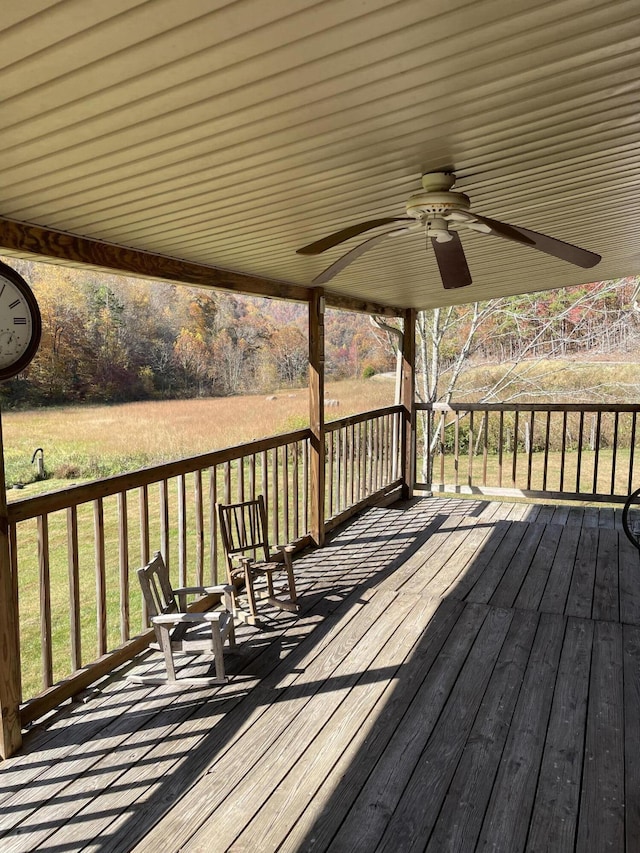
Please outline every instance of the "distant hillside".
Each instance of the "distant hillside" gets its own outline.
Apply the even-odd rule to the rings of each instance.
[[[42,342],[36,358],[24,373],[1,387],[0,394],[5,406],[42,405],[75,402],[109,402],[266,392],[276,387],[305,385],[308,359],[306,306],[286,302],[238,296],[222,292],[76,270],[13,259],[6,259],[30,284],[38,300],[43,320]],[[393,368],[393,359],[386,347],[384,336],[374,329],[366,316],[350,312],[328,311],[326,326],[327,375],[334,379],[352,378]]]

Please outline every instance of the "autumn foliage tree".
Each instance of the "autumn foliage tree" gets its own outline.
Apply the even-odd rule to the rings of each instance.
[[[24,373],[0,387],[0,396],[7,405],[42,405],[67,402],[120,401],[186,396],[254,393],[307,382],[307,309],[304,305],[231,295],[208,290],[81,271],[11,259],[6,259],[31,285],[38,300],[43,320],[42,342],[36,358]],[[337,377],[358,375],[364,359],[384,368],[391,363],[364,316],[331,311],[327,323],[330,372]]]

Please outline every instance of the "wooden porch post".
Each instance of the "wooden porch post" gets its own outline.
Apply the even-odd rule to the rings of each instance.
[[[316,289],[309,294],[309,409],[311,436],[310,459],[310,500],[311,508],[310,523],[312,540],[319,546],[324,545],[325,527],[325,453],[324,410],[324,318],[325,301],[322,289]]]
[[[410,308],[405,311],[404,320],[404,330],[402,348],[402,370],[400,392],[400,403],[403,407],[403,425],[401,451],[403,484],[402,491],[402,497],[406,500],[412,497],[415,483],[415,421],[413,409],[415,397],[415,337],[416,309]]]
[[[22,741],[19,706],[21,693],[16,602],[11,573],[10,553],[2,431],[0,421],[0,720],[2,728],[2,735],[0,745],[0,756],[6,759],[20,748]]]

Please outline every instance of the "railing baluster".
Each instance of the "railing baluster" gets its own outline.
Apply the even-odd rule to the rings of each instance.
[[[548,466],[551,420],[551,411],[549,410],[546,414],[545,441],[543,468],[542,490],[546,492],[547,486]]]
[[[445,423],[446,415],[444,411],[442,411],[440,419],[440,485],[444,487],[445,481],[445,454],[446,448],[445,433],[446,425]]]
[[[325,435],[325,440],[327,444],[327,477],[328,483],[326,484],[327,488],[327,517],[332,517],[334,513],[334,467],[333,463],[334,447],[334,431]]]
[[[273,539],[274,544],[279,542],[279,481],[278,458],[278,448],[272,449],[273,503],[272,521]]]
[[[288,445],[282,446],[283,484],[283,525],[284,529],[283,533],[284,541],[289,542],[290,538],[289,502],[289,468]]]
[[[532,472],[533,451],[534,439],[534,433],[535,413],[532,409],[530,413],[529,428],[529,435],[527,453],[527,490],[531,490]]]
[[[468,484],[471,488],[473,484],[473,464],[474,442],[474,413],[472,410],[469,414],[468,450]]]
[[[347,506],[348,482],[348,432],[346,427],[340,430],[340,434],[342,438],[342,503],[341,507],[343,511]]]
[[[42,685],[45,690],[53,684],[52,648],[51,637],[51,616],[49,542],[48,515],[38,516],[37,524],[38,546],[40,605],[40,632],[42,671]]]
[[[576,492],[580,492],[581,467],[582,459],[582,451],[584,427],[584,411],[581,411],[579,421],[578,443],[577,450],[576,475]]]
[[[460,420],[459,411],[456,410],[454,417],[454,484],[457,488],[459,484],[459,434]]]
[[[393,478],[393,453],[392,449],[393,433],[393,423],[394,415],[385,415],[384,418],[386,437],[384,445],[387,457],[386,474],[386,484],[390,483]]]
[[[168,482],[165,478],[159,483],[160,499],[160,517],[161,553],[166,566],[170,569],[170,553],[169,530],[169,505]]]
[[[362,457],[363,453],[362,438],[362,423],[356,423],[354,426],[353,438],[354,446],[354,464],[353,468],[354,488],[354,502],[360,502],[362,495]]]
[[[302,442],[303,462],[303,496],[302,496],[304,516],[304,530],[305,536],[309,531],[309,460],[309,440],[305,438]]]
[[[238,475],[237,473],[238,491],[238,499],[241,503],[245,500],[245,489],[244,466],[244,457],[240,457],[237,461],[237,467]]]
[[[217,498],[217,487],[218,467],[214,465],[209,467],[209,508],[210,538],[210,583],[215,585],[218,581],[218,514],[216,510]]]
[[[177,476],[178,516],[178,570],[179,586],[187,586],[187,520],[186,497],[186,479],[184,474]]]
[[[567,430],[568,414],[565,410],[563,414],[562,437],[561,449],[560,472],[559,489],[561,493],[564,488],[564,484],[566,461],[566,450]]]
[[[485,410],[483,416],[484,423],[483,430],[484,434],[483,439],[483,456],[482,479],[482,484],[485,488],[487,484],[488,447],[488,438],[489,416],[489,412]]]
[[[350,497],[350,505],[353,505],[355,498],[355,425],[351,423],[349,430],[349,473],[350,489],[349,493]]]
[[[373,424],[370,420],[363,423],[364,433],[364,446],[363,450],[364,462],[364,474],[363,481],[365,498],[373,493]]]
[[[498,458],[498,487],[502,487],[503,475],[503,460],[504,438],[504,411],[500,409],[499,424]]]
[[[399,426],[400,422],[400,416],[396,411],[393,415],[393,420],[392,427],[393,431],[392,462],[391,476],[394,481],[398,478],[399,464],[399,454],[400,434],[400,430]]]
[[[629,494],[633,491],[634,477],[634,462],[635,452],[636,432],[637,414],[634,410],[632,414],[632,420],[629,455],[629,472],[627,488],[627,493]]]
[[[601,412],[597,412],[596,426],[594,446],[595,450],[594,461],[593,484],[593,494],[597,494],[597,486],[599,465],[601,432]]]
[[[268,469],[267,450],[261,452],[261,487],[266,508],[269,506],[269,496],[268,473]]]
[[[120,623],[120,636],[122,644],[130,638],[130,612],[129,589],[128,518],[127,497],[126,492],[120,492],[117,496],[118,522],[119,562]]]
[[[519,413],[516,409],[514,420],[513,450],[512,467],[512,487],[516,489],[517,477],[517,460],[518,438]]]
[[[141,566],[147,565],[150,560],[150,545],[149,512],[148,486],[144,485],[139,488],[140,537],[140,544]],[[141,626],[143,630],[149,626],[149,616],[146,602],[142,596],[142,607]]]
[[[293,495],[292,499],[293,505],[293,531],[294,539],[297,540],[300,536],[300,531],[299,520],[300,516],[299,509],[299,458],[301,451],[301,442],[296,442],[293,446],[292,479]]]
[[[196,547],[195,570],[195,584],[202,586],[204,583],[204,512],[202,482],[202,471],[199,469],[194,472],[194,502]]]
[[[343,476],[343,435],[342,430],[336,430],[333,434],[335,437],[335,459],[336,471],[335,494],[337,513],[343,509],[342,498]]]
[[[375,446],[374,463],[375,466],[374,471],[373,488],[376,492],[380,487],[380,459],[381,455],[380,440],[380,421],[378,417],[372,421],[374,433],[374,448]]]
[[[106,569],[105,546],[104,510],[102,497],[94,500],[94,526],[95,548],[96,597],[97,631],[97,644],[98,656],[104,655],[107,650],[107,621],[106,598]]]
[[[250,500],[254,501],[256,498],[256,454],[251,454],[250,458],[249,467],[249,480]]]
[[[81,637],[80,598],[79,573],[78,527],[77,506],[72,506],[67,509],[67,544],[68,566],[69,600],[69,614],[71,633],[70,642],[71,662],[72,670],[79,670],[82,665]]]
[[[231,503],[231,462],[227,461],[224,465],[224,503],[227,504]]]
[[[614,418],[613,445],[612,452],[612,460],[611,483],[610,494],[615,496],[616,472],[618,439],[619,421],[619,413],[615,411]]]

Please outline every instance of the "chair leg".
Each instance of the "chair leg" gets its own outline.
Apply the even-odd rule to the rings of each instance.
[[[168,681],[176,681],[175,667],[172,653],[171,640],[169,629],[163,626],[157,626],[157,633],[158,643],[164,655]]]
[[[290,554],[285,553],[285,565],[287,574],[289,591],[289,596],[292,602],[297,603],[297,595],[293,569],[293,565]]]
[[[212,640],[212,648],[215,660],[216,680],[220,682],[226,682],[223,649],[223,644],[219,624],[215,622],[211,624]]]
[[[234,617],[233,613],[231,613],[229,615],[230,622],[228,628],[227,640],[230,648],[234,648],[236,645]]]
[[[253,584],[253,574],[250,566],[245,564],[245,590],[247,595],[250,613],[254,618],[257,617],[257,612],[255,594]]]

